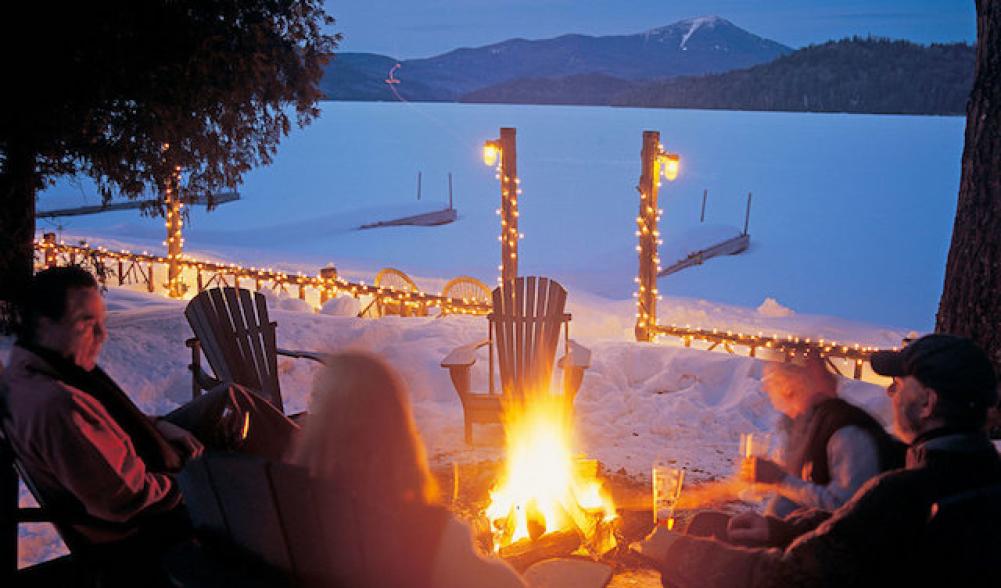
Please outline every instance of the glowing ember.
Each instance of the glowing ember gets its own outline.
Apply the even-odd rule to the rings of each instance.
[[[491,502],[485,512],[494,530],[494,546],[496,550],[525,538],[535,540],[549,532],[570,529],[578,530],[585,542],[585,547],[594,554],[602,554],[616,546],[609,524],[616,517],[614,504],[596,477],[597,464],[593,461],[575,459],[571,448],[570,429],[567,412],[561,398],[550,395],[535,395],[525,402],[505,406],[505,429],[507,440],[507,461],[502,482],[491,491]]]

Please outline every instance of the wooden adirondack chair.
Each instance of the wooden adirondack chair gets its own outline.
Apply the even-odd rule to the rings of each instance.
[[[257,392],[281,411],[283,407],[277,368],[277,355],[309,359],[322,363],[323,355],[319,353],[281,349],[276,346],[276,323],[269,320],[266,299],[261,293],[230,287],[208,289],[200,293],[188,303],[184,313],[195,336],[187,340],[186,345],[191,349],[193,378],[192,397],[198,397],[203,389],[209,389],[223,381],[237,383]],[[214,374],[214,378],[202,371],[200,357],[203,352]]]
[[[74,527],[78,524],[118,532],[127,527],[121,524],[94,518],[85,512],[60,508],[34,484],[19,460],[8,438],[4,423],[0,419],[0,528],[2,551],[2,568],[0,572],[0,585],[71,585],[75,586],[113,584],[120,577],[123,560],[136,561],[135,545],[127,539],[110,543],[93,543]],[[18,570],[17,565],[19,535],[18,526],[27,523],[51,523],[69,550],[71,554]],[[19,480],[28,489],[39,506],[19,506]]]
[[[548,389],[551,381],[556,350],[562,329],[564,333],[565,356],[557,364],[563,371],[563,393],[567,404],[570,408],[584,376],[584,371],[590,364],[590,350],[569,339],[569,323],[572,316],[564,312],[567,294],[563,287],[551,279],[535,276],[518,278],[494,289],[492,293],[493,311],[488,317],[489,322],[488,339],[456,348],[440,363],[447,369],[463,406],[465,423],[465,441],[472,443],[472,424],[500,422],[503,398],[522,397],[526,391]],[[471,392],[471,369],[476,360],[476,350],[489,345],[489,388],[486,394]],[[495,354],[500,376],[501,391],[497,393],[494,383]]]

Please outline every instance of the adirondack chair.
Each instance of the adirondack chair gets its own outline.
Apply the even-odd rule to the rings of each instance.
[[[486,302],[490,301],[491,293],[488,287],[482,282],[475,278],[467,276],[459,276],[446,283],[442,290],[441,294],[443,297]],[[447,315],[447,308],[443,307],[440,317]]]
[[[111,531],[123,529],[121,524],[94,518],[84,512],[60,508],[42,492],[26,473],[8,439],[4,423],[0,419],[0,526],[2,553],[1,586],[18,585],[121,585],[121,575],[132,573],[132,580],[141,579],[134,568],[123,569],[128,561],[137,561],[136,547],[128,540],[110,543],[95,544],[82,535],[74,526],[80,524]],[[71,554],[18,570],[18,526],[27,523],[51,523]],[[19,506],[19,481],[25,485],[39,506]]]
[[[493,312],[489,316],[488,339],[456,348],[443,359],[440,366],[447,368],[464,410],[466,444],[472,443],[472,427],[474,423],[500,422],[504,400],[523,397],[526,391],[549,390],[561,327],[564,333],[565,354],[556,365],[563,370],[562,384],[565,402],[570,408],[581,384],[585,370],[590,364],[590,350],[569,339],[569,323],[572,316],[564,312],[567,292],[559,283],[544,277],[520,277],[494,289],[492,293]],[[489,388],[486,394],[471,392],[471,369],[476,361],[476,351],[483,346],[489,346]],[[495,355],[500,377],[500,394],[495,389]]]
[[[189,302],[185,310],[185,315],[195,336],[185,342],[192,352],[191,368],[193,373],[192,394],[193,398],[223,381],[239,384],[257,392],[280,410],[284,410],[277,369],[277,356],[281,355],[323,362],[323,354],[313,352],[279,349],[276,344],[276,323],[269,320],[266,299],[261,293],[230,287],[203,290]],[[214,374],[210,376],[201,369],[201,358],[203,352]]]
[[[209,453],[189,463],[179,476],[179,482],[193,523],[205,547],[200,552],[187,546],[167,559],[168,572],[176,586],[195,588],[223,585],[258,586],[382,586],[387,572],[399,577],[400,569],[387,569],[386,562],[408,545],[398,545],[393,529],[399,522],[401,513],[371,507],[364,509],[364,521],[359,503],[363,499],[328,481],[314,479],[303,467],[264,460],[244,454]]]

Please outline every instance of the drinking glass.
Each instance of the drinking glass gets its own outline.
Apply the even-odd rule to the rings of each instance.
[[[656,461],[653,466],[652,473],[653,495],[653,509],[654,525],[661,524],[666,525],[669,529],[673,526],[674,518],[674,509],[682,490],[685,473],[684,469],[673,466],[663,461]]]
[[[765,458],[769,456],[772,448],[772,441],[773,437],[771,433],[753,432],[755,433],[742,433],[740,436],[740,458],[760,457]]]

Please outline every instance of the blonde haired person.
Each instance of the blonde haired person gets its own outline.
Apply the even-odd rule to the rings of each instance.
[[[380,359],[361,352],[345,352],[331,356],[314,384],[310,417],[290,459],[293,463],[306,467],[313,476],[333,482],[357,499],[356,521],[364,531],[380,534],[381,565],[369,566],[362,576],[366,586],[423,586],[438,588],[467,586],[496,587],[523,587],[524,583],[518,574],[501,560],[481,556],[475,549],[470,529],[436,503],[436,488],[428,468],[424,447],[415,426],[405,385],[396,372]]]

